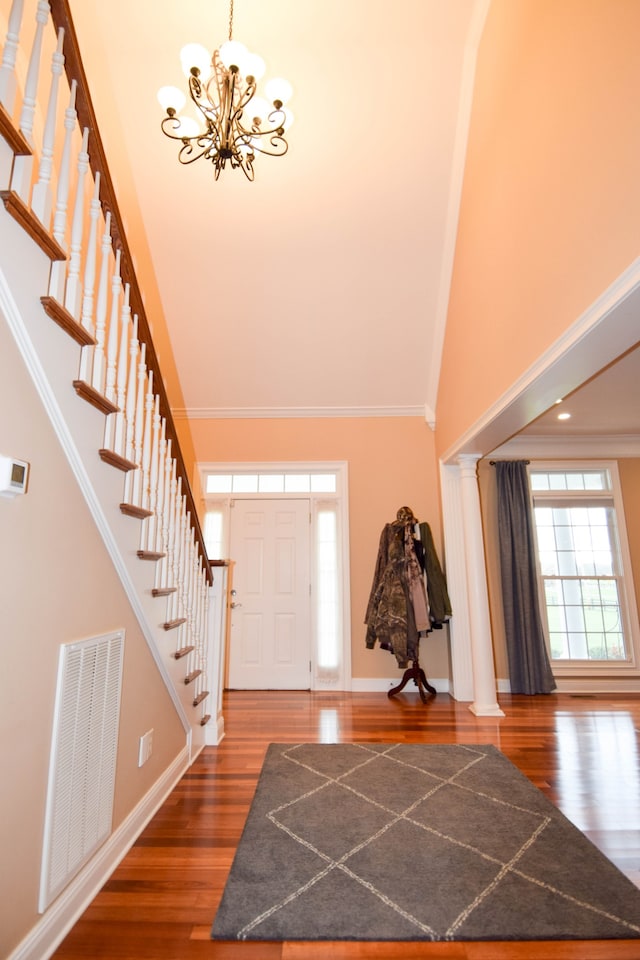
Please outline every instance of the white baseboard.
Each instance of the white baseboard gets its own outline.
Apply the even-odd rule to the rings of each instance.
[[[27,936],[6,960],[45,960],[53,953],[113,872],[163,802],[189,767],[189,753],[186,745],[178,756],[124,821],[113,833],[92,859],[60,895],[32,929]]]
[[[401,682],[402,674],[399,674],[399,676],[391,680],[380,678],[352,678],[352,692],[382,692],[386,693]],[[448,693],[450,689],[450,682],[448,678],[435,678],[427,677],[429,684],[435,688],[437,692]],[[402,693],[418,692],[412,681],[404,689]]]
[[[215,723],[212,722],[206,726],[206,746],[215,746],[219,745],[225,735],[224,722],[222,714]]]
[[[640,693],[640,678],[626,678],[622,677],[608,678],[604,677],[594,678],[556,678],[556,693],[585,694],[603,694],[601,695]]]
[[[599,694],[603,695],[640,693],[640,678],[628,677],[598,677],[562,678],[556,677],[556,688],[554,693],[586,694]],[[509,679],[498,679],[497,684],[498,693],[510,693],[511,691]]]

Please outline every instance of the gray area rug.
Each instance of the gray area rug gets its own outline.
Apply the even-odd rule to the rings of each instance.
[[[506,940],[639,938],[640,934],[640,891],[492,745],[358,744],[271,744],[211,934],[214,940]]]

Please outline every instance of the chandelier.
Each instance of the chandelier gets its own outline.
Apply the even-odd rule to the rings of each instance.
[[[274,156],[283,156],[289,148],[284,134],[294,118],[285,105],[292,93],[291,84],[280,78],[270,80],[265,86],[265,98],[257,95],[257,84],[265,72],[265,64],[261,57],[248,51],[244,45],[233,40],[233,0],[230,0],[228,40],[211,54],[201,44],[189,44],[182,49],[180,56],[183,71],[187,77],[189,93],[195,116],[180,114],[187,101],[183,92],[175,87],[163,87],[158,92],[158,100],[167,113],[160,125],[165,136],[182,143],[177,157],[182,164],[189,164],[201,158],[212,162],[216,181],[228,162],[232,169],[240,168],[251,182],[254,178],[253,164],[257,152]]]

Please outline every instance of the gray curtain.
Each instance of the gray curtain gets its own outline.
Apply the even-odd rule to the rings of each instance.
[[[556,688],[546,648],[538,601],[538,587],[535,565],[535,553],[526,461],[497,461],[495,465],[498,494],[498,525],[503,605],[510,676],[511,693],[547,694]]]

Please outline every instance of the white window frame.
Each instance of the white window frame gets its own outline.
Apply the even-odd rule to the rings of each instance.
[[[617,462],[613,460],[601,460],[559,461],[535,460],[529,464],[529,485],[532,515],[534,504],[543,504],[545,500],[574,499],[587,498],[591,500],[601,498],[613,503],[622,573],[619,581],[621,614],[628,658],[620,661],[567,660],[553,659],[551,665],[555,678],[568,678],[588,675],[628,677],[640,675],[640,633],[634,581],[628,542],[625,516]],[[612,488],[605,490],[568,491],[558,490],[533,490],[531,486],[531,472],[582,472],[590,470],[608,471]],[[546,642],[549,649],[544,583],[539,562],[536,525],[533,519],[536,550],[536,566],[539,589],[539,601]]]
[[[217,504],[223,511],[224,549],[228,559],[231,500],[272,499],[301,499],[309,502],[311,514],[310,547],[311,593],[311,608],[312,690],[351,690],[351,634],[348,493],[348,465],[346,461],[313,462],[209,462],[196,464],[196,472],[202,493],[203,513]],[[336,504],[339,577],[341,596],[339,602],[340,633],[342,638],[340,663],[334,680],[327,680],[318,666],[318,615],[316,590],[318,545],[317,538],[317,512],[330,503]],[[207,474],[239,474],[307,474],[332,473],[336,475],[336,492],[256,492],[220,494],[207,492]]]

